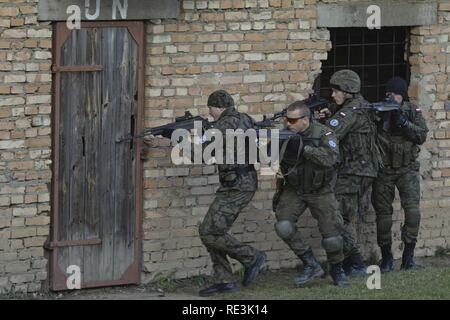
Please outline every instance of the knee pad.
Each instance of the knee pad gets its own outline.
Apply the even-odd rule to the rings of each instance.
[[[293,222],[292,222],[288,220],[279,220],[275,225],[275,230],[279,237],[283,239],[288,239],[292,237],[295,233],[296,229],[296,227]]]
[[[405,223],[407,226],[408,227],[415,228],[419,227],[420,223],[421,216],[420,215],[420,210],[417,208],[404,208],[405,214]]]
[[[335,252],[339,251],[343,249],[343,240],[341,236],[331,236],[333,237],[329,237],[322,239],[322,246],[326,252]]]

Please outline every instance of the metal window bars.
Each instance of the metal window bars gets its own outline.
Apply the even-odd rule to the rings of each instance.
[[[344,69],[352,69],[360,75],[362,84],[361,92],[366,99],[371,102],[379,101],[384,99],[385,90],[385,86],[388,80],[393,76],[401,76],[409,83],[410,74],[409,57],[409,39],[410,29],[407,27],[388,27],[377,30],[371,30],[364,28],[330,28],[330,38],[332,42],[332,47],[327,60],[323,62],[321,75],[319,84],[320,92],[323,97],[329,97],[331,94],[331,89],[329,81],[334,72]]]

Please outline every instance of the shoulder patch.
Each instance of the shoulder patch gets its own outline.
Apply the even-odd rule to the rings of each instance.
[[[337,127],[339,125],[339,121],[337,119],[333,119],[330,121],[330,125],[334,127]]]
[[[332,140],[331,139],[328,143],[332,148],[336,148],[337,146],[336,142]]]

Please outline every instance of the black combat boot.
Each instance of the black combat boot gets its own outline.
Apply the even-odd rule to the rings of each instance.
[[[244,286],[247,286],[254,282],[263,267],[267,257],[265,252],[259,252],[256,257],[256,259],[254,263],[249,267],[245,269],[244,277],[242,282]]]
[[[235,282],[230,282],[226,283],[217,283],[209,287],[203,289],[198,292],[201,297],[205,297],[210,296],[215,294],[226,293],[232,293],[237,292],[239,291],[239,287],[237,286]]]
[[[351,255],[345,258],[344,259],[342,265],[344,271],[347,275],[351,272],[352,264],[352,259]]]
[[[320,277],[324,277],[325,273],[318,261],[315,258],[311,249],[307,250],[300,258],[303,262],[304,266],[302,273],[294,280],[295,285],[298,287],[302,286],[310,282],[315,278]]]
[[[414,253],[415,243],[405,243],[402,258],[401,270],[416,270],[417,266],[414,260]]]
[[[393,256],[391,250],[391,245],[389,244],[390,245],[385,245],[381,247],[380,246],[382,256],[382,260],[379,266],[382,273],[386,273],[391,271],[394,269],[393,266]]]
[[[346,275],[352,277],[362,276],[366,276],[366,267],[362,259],[362,257],[359,251],[353,251],[350,256],[344,259],[342,267]]]
[[[349,281],[344,271],[342,265],[344,264],[340,263],[335,263],[337,264],[332,264],[331,267],[330,274],[333,280],[334,284],[340,287],[348,287],[349,285]]]
[[[351,268],[348,274],[346,275],[353,277],[362,276],[366,276],[367,274],[366,273],[367,269],[363,261],[361,254],[358,252],[353,252],[351,256]]]

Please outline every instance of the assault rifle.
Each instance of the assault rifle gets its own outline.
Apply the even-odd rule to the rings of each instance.
[[[385,112],[396,111],[400,110],[401,105],[397,103],[393,98],[389,97],[387,97],[384,101],[380,102],[372,103],[367,103],[366,106],[365,106],[361,108],[367,109],[371,109],[377,112]]]
[[[401,112],[401,105],[396,102],[393,98],[387,97],[384,102],[370,103],[365,107],[375,111],[377,115],[376,121],[381,121],[383,130],[387,132],[391,130],[392,126],[392,119],[391,114],[397,112]]]
[[[269,118],[265,115],[263,116],[263,120],[255,123],[255,130],[256,128],[258,138],[260,138],[260,129],[267,129],[267,139],[270,141],[273,135],[273,129],[275,129],[275,121],[281,118],[286,116],[287,108],[286,108],[281,111],[274,114],[273,116]],[[328,100],[321,98],[315,94],[311,94],[307,100],[305,100],[305,104],[310,108],[312,114],[314,114],[314,111],[319,111],[324,108],[328,106]],[[282,145],[284,141],[288,140],[292,138],[301,138],[300,134],[286,129],[279,129],[278,132],[278,137],[280,145]],[[302,137],[303,140],[309,140],[312,138],[306,138]]]
[[[144,130],[140,135],[134,135],[130,134],[116,140],[117,143],[128,141],[141,138],[152,135],[157,136],[161,135],[162,136],[170,139],[173,132],[178,129],[184,129],[189,130],[194,129],[194,122],[202,122],[202,126],[204,130],[208,129],[212,126],[212,122],[209,122],[208,119],[204,118],[200,116],[194,116],[188,111],[186,111],[184,116],[178,117],[176,118],[175,122],[160,126]]]
[[[328,100],[322,98],[316,94],[310,94],[309,98],[305,100],[305,104],[309,107],[313,115],[315,111],[320,111],[328,106]],[[256,128],[270,128],[274,126],[274,122],[279,119],[286,116],[287,108],[286,108],[281,111],[276,113],[272,117],[268,118],[265,114],[263,117],[263,120],[255,123]]]

